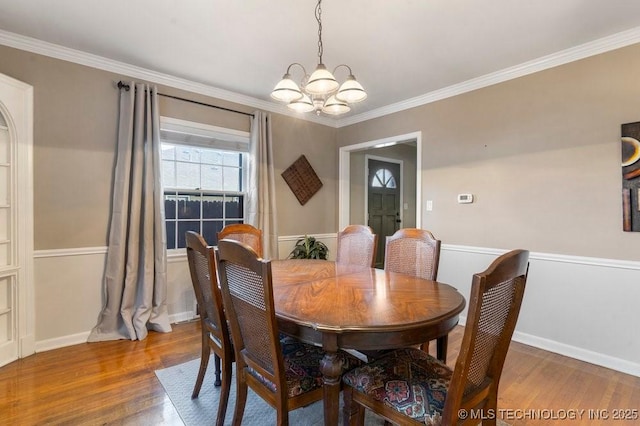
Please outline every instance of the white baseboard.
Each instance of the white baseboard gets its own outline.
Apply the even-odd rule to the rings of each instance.
[[[640,377],[640,364],[580,348],[529,334],[515,331],[512,340],[529,346],[578,360],[638,377]],[[460,316],[459,325],[465,326],[466,322],[466,316]]]
[[[198,317],[194,311],[185,311],[187,312],[176,313],[169,315],[169,320],[171,324],[179,323],[184,322],[190,321]]]
[[[513,341],[575,359],[638,377],[640,377],[640,364],[621,359],[569,345],[532,335],[515,331]]]
[[[40,341],[35,342],[35,352],[42,352],[52,350],[83,343],[86,343],[90,333],[89,331],[79,333]]]
[[[43,352],[61,348],[78,344],[86,343],[90,333],[90,331],[79,333],[41,341],[35,342],[35,352]],[[171,324],[179,323],[193,320],[196,317],[193,311],[184,312],[173,314],[168,317]]]

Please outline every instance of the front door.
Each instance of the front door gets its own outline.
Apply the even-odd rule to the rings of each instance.
[[[34,349],[33,299],[33,219],[31,166],[33,93],[33,87],[0,74],[0,366],[32,353]]]
[[[368,172],[368,182],[367,186],[368,196],[368,224],[378,236],[378,243],[376,259],[376,267],[382,268],[384,264],[384,252],[386,237],[391,235],[401,227],[400,203],[401,199],[401,163],[368,158],[367,162]]]

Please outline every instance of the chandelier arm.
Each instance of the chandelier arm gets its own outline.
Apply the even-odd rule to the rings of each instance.
[[[290,74],[291,68],[295,65],[300,66],[298,67],[302,68],[304,74],[304,78],[308,77],[308,74],[305,68],[302,64],[293,62],[289,65],[286,72],[288,74]]]
[[[350,67],[351,66],[349,66],[345,64],[339,64],[334,68],[333,72],[334,76],[338,68],[342,67],[346,67],[349,71],[349,75],[353,75],[353,73]]]

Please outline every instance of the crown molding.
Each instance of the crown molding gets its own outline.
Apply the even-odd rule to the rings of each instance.
[[[284,115],[336,128],[344,127],[448,98],[555,67],[640,42],[640,26],[625,31],[545,56],[511,67],[422,95],[359,114],[337,120],[312,114],[299,114],[291,111],[286,106],[166,74],[143,68],[36,39],[16,34],[0,29],[0,44],[18,49],[107,71],[132,77],[159,84]]]
[[[508,68],[476,78],[419,96],[356,115],[339,119],[337,126],[339,128],[420,106],[517,78],[613,50],[635,44],[640,42],[640,26],[635,28],[615,34],[545,56]]]
[[[325,125],[331,127],[337,127],[337,120],[326,117],[310,114],[304,115],[295,113],[283,105],[211,86],[117,61],[96,55],[6,31],[0,29],[0,45],[3,45],[37,54],[123,75],[157,84],[163,85],[251,107]]]

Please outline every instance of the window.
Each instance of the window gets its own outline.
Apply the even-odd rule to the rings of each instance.
[[[217,245],[217,234],[225,225],[244,222],[246,194],[246,168],[248,145],[248,134],[237,135],[242,132],[225,133],[226,129],[213,128],[209,126],[164,118],[161,125],[161,155],[167,249],[179,249],[185,247],[185,233],[190,230],[200,233],[210,245]]]
[[[372,187],[378,187],[394,189],[396,188],[396,181],[391,171],[387,169],[380,169],[376,171],[376,172],[372,180]]]

